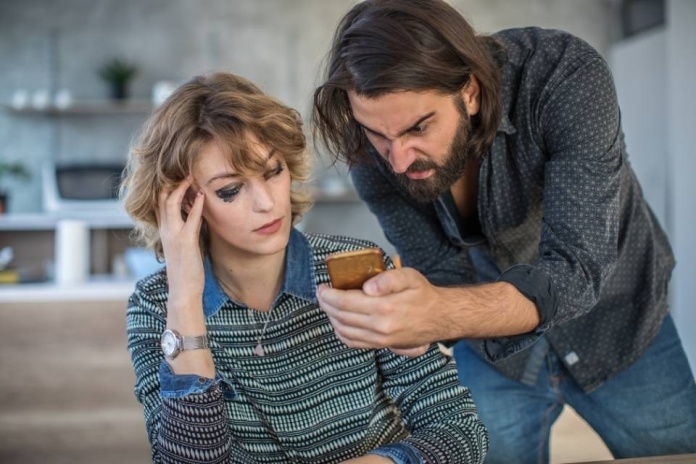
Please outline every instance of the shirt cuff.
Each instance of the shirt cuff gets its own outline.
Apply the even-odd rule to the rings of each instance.
[[[396,443],[384,446],[371,451],[367,454],[373,454],[392,459],[397,464],[425,464],[420,454],[416,448],[406,443],[400,442],[402,443]]]
[[[558,302],[554,285],[550,278],[533,266],[525,264],[520,264],[509,268],[499,276],[498,281],[508,282],[516,287],[522,294],[536,305],[540,318],[540,323],[534,330],[528,333],[513,336],[484,340],[483,345],[483,353],[490,361],[495,362],[510,356],[529,347],[551,327],[553,319],[557,312]]]
[[[520,264],[509,268],[499,276],[498,281],[507,282],[518,288],[516,289],[535,304],[540,316],[540,322],[538,329],[545,331],[549,329],[552,321],[556,314],[558,305],[557,297],[555,287],[550,278],[544,273],[532,265]]]
[[[164,398],[180,398],[190,395],[201,394],[209,391],[212,387],[217,386],[222,390],[226,398],[233,398],[237,396],[232,385],[227,381],[217,374],[214,379],[201,376],[188,374],[182,375],[175,374],[167,362],[163,360],[160,366],[159,372],[160,388],[160,395]]]

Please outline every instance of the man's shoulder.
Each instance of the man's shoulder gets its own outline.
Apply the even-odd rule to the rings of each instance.
[[[575,41],[585,42],[581,38],[567,31],[559,29],[536,27],[538,26],[530,26],[526,27],[520,27],[504,29],[496,32],[491,35],[498,40],[520,43],[526,42],[531,45],[537,45],[554,41],[577,42]]]
[[[510,61],[514,62],[522,60],[526,61],[532,57],[551,62],[574,57],[588,55],[598,56],[598,52],[585,40],[569,32],[558,29],[550,29],[538,27],[507,28],[491,35],[499,42],[502,43],[508,54]]]

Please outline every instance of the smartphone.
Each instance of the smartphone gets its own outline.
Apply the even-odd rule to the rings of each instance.
[[[333,287],[344,290],[355,289],[361,289],[364,282],[375,275],[387,269],[383,259],[382,251],[378,248],[366,248],[360,250],[337,253],[330,255],[326,258],[326,262],[329,276]]]

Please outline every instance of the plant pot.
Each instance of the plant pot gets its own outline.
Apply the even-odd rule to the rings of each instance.
[[[124,82],[112,82],[111,85],[111,98],[114,100],[126,100],[128,97],[128,84]]]
[[[9,196],[7,193],[1,192],[0,193],[0,215],[2,215],[6,213],[8,209],[9,200]]]

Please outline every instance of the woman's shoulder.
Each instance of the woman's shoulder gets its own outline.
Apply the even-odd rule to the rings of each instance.
[[[168,284],[166,274],[166,268],[162,269],[148,276],[143,278],[136,282],[134,291],[130,298],[131,303],[136,302],[141,305],[146,304],[155,307],[160,307],[166,304],[168,297]]]
[[[315,255],[326,255],[340,252],[357,250],[367,248],[380,248],[377,244],[368,240],[353,237],[338,235],[312,234],[304,234],[308,241]]]

